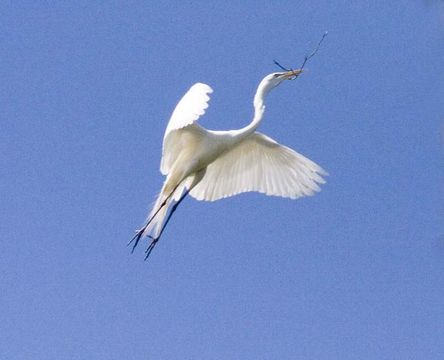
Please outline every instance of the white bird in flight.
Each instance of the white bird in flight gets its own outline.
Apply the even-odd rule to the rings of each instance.
[[[138,230],[130,243],[134,241],[133,251],[143,236],[148,236],[151,240],[146,252],[145,260],[149,257],[172,215],[182,200],[189,194],[197,200],[213,201],[232,196],[245,192],[254,191],[269,195],[295,199],[304,196],[309,196],[320,190],[318,184],[326,183],[321,175],[328,175],[320,166],[297,152],[256,131],[263,119],[265,108],[265,98],[270,91],[285,80],[295,79],[303,70],[299,69],[269,74],[260,83],[254,97],[254,114],[252,122],[239,130],[219,131],[208,130],[196,123],[208,107],[209,95],[213,91],[207,84],[195,83],[180,100],[172,114],[164,135],[160,171],[166,178],[154,206],[151,211],[144,226]]]

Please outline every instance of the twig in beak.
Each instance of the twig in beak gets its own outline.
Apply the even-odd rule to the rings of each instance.
[[[312,58],[318,51],[324,39],[328,34],[328,32],[326,31],[321,38],[313,52],[309,55],[304,57],[304,60],[301,66],[300,66],[298,70],[301,70],[301,72],[293,77],[291,80],[293,80],[297,78],[299,76],[308,60]],[[278,61],[274,60],[273,61],[275,65],[276,65],[283,70],[287,72],[294,71],[294,70],[290,68],[290,69],[283,67]]]
[[[308,56],[306,55],[302,64],[300,68],[302,70],[304,67],[307,61],[313,57],[318,51],[324,39],[328,34],[327,30],[323,35],[319,42],[318,42],[317,46],[313,52]]]
[[[288,72],[291,71],[292,71],[292,69],[288,69],[284,67],[278,62],[275,60],[273,60],[274,64],[276,65],[283,70]]]

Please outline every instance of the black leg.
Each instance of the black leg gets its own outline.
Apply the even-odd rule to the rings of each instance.
[[[128,247],[135,239],[135,241],[132,248],[131,253],[133,253],[139,242],[146,228],[146,226],[144,226],[144,227],[138,230],[137,230],[135,235],[130,241],[127,245]]]
[[[179,205],[188,194],[190,190],[186,190],[179,200],[173,205],[169,214],[164,224],[163,225],[161,230],[159,234],[156,238],[149,236],[152,240],[145,252],[146,252],[145,261],[146,261],[160,238],[167,225],[173,214],[176,210]]]
[[[127,246],[128,246],[135,240],[131,253],[133,253],[139,242],[142,237],[143,234],[146,229],[156,216],[163,207],[166,206],[167,202],[171,197],[172,196],[179,185],[179,183],[173,190],[165,199],[161,204],[159,207],[147,222],[144,226],[144,227],[136,231],[136,233],[134,237],[128,242]]]

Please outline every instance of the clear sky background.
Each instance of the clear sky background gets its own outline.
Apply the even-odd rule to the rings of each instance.
[[[444,177],[443,162],[444,84],[444,2],[412,0],[408,1],[247,1],[151,2],[147,1],[95,2],[3,2],[0,6],[0,236],[0,356],[1,360],[54,359],[444,359]],[[295,201],[250,193],[208,204],[190,198],[183,202],[148,262],[144,262],[142,247],[131,256],[127,242],[141,225],[163,181],[158,169],[164,128],[177,101],[194,82],[205,82],[215,88],[209,110],[200,123],[211,129],[230,129],[244,127],[252,117],[252,98],[257,85],[266,74],[276,71],[273,58],[290,67],[298,67],[326,30],[330,32],[317,55],[307,65],[308,71],[295,81],[282,84],[270,94],[261,131],[316,161],[331,174],[321,194]]]

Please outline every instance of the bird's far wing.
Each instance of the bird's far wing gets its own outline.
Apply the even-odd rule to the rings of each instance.
[[[196,121],[204,114],[209,102],[210,98],[208,95],[213,92],[210,86],[202,83],[195,83],[181,99],[174,110],[168,124],[164,135],[163,144],[163,150],[160,170],[163,175],[167,174],[177,155],[177,151],[181,149],[176,149],[174,138],[174,131],[183,128],[192,124]]]
[[[195,83],[188,91],[179,102],[173,112],[165,132],[165,137],[172,131],[182,128],[191,124],[196,121],[199,117],[205,113],[205,110],[208,106],[209,97],[207,94],[214,92],[208,85],[201,83]]]
[[[312,195],[320,189],[318,185],[326,182],[320,175],[328,175],[322,168],[307,158],[289,148],[279,144],[272,139],[257,132],[226,153],[209,165],[202,180],[189,193],[198,200],[212,201],[231,196],[244,192],[255,191],[269,195],[293,198]]]

